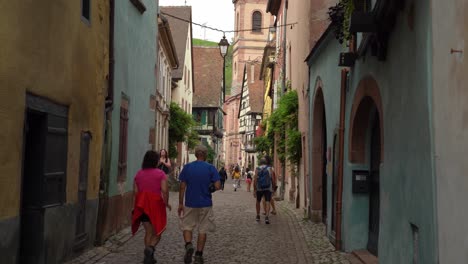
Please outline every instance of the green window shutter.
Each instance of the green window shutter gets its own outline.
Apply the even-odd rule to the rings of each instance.
[[[202,111],[202,119],[201,121],[202,125],[206,125],[207,123],[207,111]]]

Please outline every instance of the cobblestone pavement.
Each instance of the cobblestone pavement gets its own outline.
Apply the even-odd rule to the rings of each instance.
[[[324,234],[324,226],[320,224],[315,224],[303,219],[299,210],[294,209],[292,205],[286,202],[277,202],[278,215],[270,217],[270,225],[265,225],[263,215],[260,223],[255,222],[255,202],[252,192],[247,192],[244,185],[242,190],[234,192],[232,183],[227,185],[224,191],[219,191],[214,194],[214,210],[217,229],[215,233],[209,234],[204,254],[205,263],[224,263],[228,264],[241,263],[269,264],[282,263],[291,264],[295,263],[340,264],[349,264],[346,253],[336,252]],[[105,246],[93,249],[85,253],[78,258],[66,264],[105,264],[142,263],[143,255],[143,235],[142,228],[133,238],[128,228],[111,239]],[[155,253],[158,263],[183,263],[184,245],[182,234],[178,227],[178,219],[176,210],[178,193],[171,193],[170,201],[174,208],[168,215],[168,228],[164,233]],[[196,235],[193,242],[196,244]]]

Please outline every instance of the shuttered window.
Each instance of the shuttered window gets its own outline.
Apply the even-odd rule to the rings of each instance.
[[[255,32],[261,32],[262,19],[262,15],[261,12],[257,11],[255,11],[252,16],[252,31]]]
[[[126,180],[127,168],[127,162],[128,128],[128,100],[122,98],[120,110],[120,114],[119,145],[119,149],[118,172],[118,181],[120,182]]]
[[[203,110],[202,113],[201,123],[202,125],[206,125],[207,123],[207,111]]]

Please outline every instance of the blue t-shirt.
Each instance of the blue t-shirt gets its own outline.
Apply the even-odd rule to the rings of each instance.
[[[179,180],[186,183],[187,186],[185,196],[185,206],[193,208],[197,208],[208,207],[212,206],[212,196],[209,190],[209,185],[213,182],[220,181],[220,176],[218,172],[214,166],[206,162],[202,161],[195,161],[185,165],[179,176]]]

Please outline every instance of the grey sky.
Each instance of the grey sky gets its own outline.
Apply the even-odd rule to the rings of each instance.
[[[178,6],[185,5],[185,1],[190,6],[192,6],[192,21],[201,24],[207,23],[205,25],[224,30],[233,30],[234,26],[234,6],[231,0],[159,0],[159,6]],[[198,26],[193,25],[193,38],[205,39],[212,41],[219,42],[223,33],[207,29],[206,30]],[[225,36],[230,42],[234,34],[233,33],[229,33]]]

